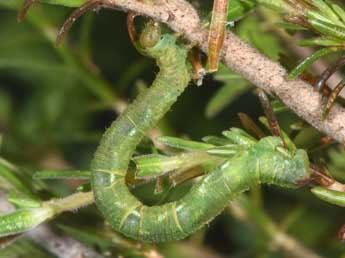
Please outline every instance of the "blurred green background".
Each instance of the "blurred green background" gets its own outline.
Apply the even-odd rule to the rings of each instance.
[[[103,10],[85,15],[76,24],[61,48],[55,48],[54,41],[57,30],[72,10],[68,8],[36,4],[23,24],[18,24],[16,16],[20,0],[0,0],[0,132],[1,136],[0,189],[2,198],[11,191],[15,190],[31,192],[45,200],[53,196],[63,196],[73,192],[79,182],[56,181],[32,181],[33,172],[42,169],[88,169],[90,160],[104,130],[117,116],[119,110],[133,99],[140,90],[151,83],[157,71],[153,60],[140,55],[130,42],[126,27],[126,14],[120,11]],[[344,210],[325,203],[312,196],[307,188],[295,191],[264,186],[255,188],[234,202],[219,216],[207,226],[185,241],[157,246],[157,252],[166,257],[232,257],[236,258],[345,257],[345,244],[337,240],[337,230],[345,222]],[[206,77],[201,87],[190,86],[159,126],[161,134],[183,137],[198,140],[207,135],[219,135],[221,131],[233,127],[242,127],[237,113],[245,113],[259,124],[258,119],[263,113],[253,86],[225,67],[221,67],[218,73]],[[295,38],[277,27],[278,15],[266,9],[257,8],[238,21],[232,30],[271,58],[280,62],[288,68],[295,66],[301,58],[292,46],[296,44]],[[65,214],[52,222],[53,229],[60,233],[69,235],[102,253],[115,257],[120,254],[125,257],[137,257],[146,255],[126,247],[116,240],[118,236],[107,228],[95,207],[82,210],[76,214]],[[321,145],[320,140],[323,136],[301,120],[279,102],[274,102],[281,125],[299,147],[308,149],[312,161],[327,166],[333,176],[340,180],[345,178],[344,147],[336,144]],[[28,238],[23,238],[0,250],[0,258],[25,257],[55,257]],[[192,1],[206,20],[212,6],[212,1]],[[152,185],[139,190],[152,202]],[[8,171],[15,174],[19,182],[9,180]],[[176,194],[182,194],[188,184],[177,189]],[[310,249],[308,254],[299,250],[303,246]],[[9,167],[6,161],[10,161],[15,166]],[[337,58],[333,55],[326,63]]]

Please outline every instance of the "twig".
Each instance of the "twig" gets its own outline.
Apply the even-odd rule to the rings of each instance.
[[[312,89],[311,85],[299,79],[292,81],[286,79],[288,73],[280,64],[271,60],[230,32],[227,33],[222,54],[222,61],[229,67],[257,86],[263,89],[267,92],[279,98],[298,115],[304,119],[317,129],[321,131],[342,143],[345,143],[345,109],[338,104],[334,106],[331,113],[326,121],[322,121],[322,98],[320,94]],[[207,52],[207,45],[208,31],[202,28],[197,12],[186,0],[156,0],[154,5],[141,2],[134,0],[107,0],[105,6],[112,8],[117,8],[134,11],[143,15],[151,17],[159,21],[167,24],[174,30],[184,35],[187,39],[200,45],[203,51]]]

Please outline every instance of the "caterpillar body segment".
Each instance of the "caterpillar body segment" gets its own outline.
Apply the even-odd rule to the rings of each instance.
[[[157,121],[170,109],[172,105],[187,86],[191,77],[189,72],[189,68],[186,62],[187,52],[184,48],[177,45],[175,36],[165,34],[154,47],[150,49],[146,49],[146,53],[156,58],[160,71],[157,76],[150,89],[137,97],[137,98],[127,109],[111,126],[104,134],[93,161],[91,165],[92,169],[124,177],[126,173],[128,163],[135,147],[145,135],[147,131],[156,125]]]
[[[170,35],[164,35],[154,47],[145,49],[146,53],[156,59],[160,70],[150,89],[143,94],[138,96],[136,100],[130,105],[123,115],[118,118],[105,133],[91,165],[92,173],[92,183],[96,201],[101,211],[114,228],[133,238],[141,238],[154,241],[153,237],[144,237],[145,234],[138,231],[139,227],[143,232],[148,225],[145,219],[141,220],[142,225],[136,224],[133,216],[141,217],[140,213],[150,219],[156,218],[161,213],[155,213],[156,208],[146,209],[129,191],[125,183],[125,178],[129,161],[137,145],[145,135],[148,130],[155,126],[162,116],[170,109],[172,105],[187,86],[191,78],[189,67],[186,62],[187,58],[187,53],[186,49],[177,45],[175,37]],[[163,207],[164,211],[172,215],[173,208],[172,205],[169,212]],[[170,224],[161,225],[162,228]],[[153,217],[149,214],[157,214]],[[174,236],[177,232],[172,232]]]
[[[143,204],[132,195],[126,186],[123,172],[126,168],[119,166],[119,170],[115,170],[116,165],[107,166],[106,169],[113,169],[117,173],[97,172],[97,168],[93,166],[93,185],[97,203],[113,228],[129,237],[142,241],[153,242],[163,242],[185,238],[200,228],[220,213],[233,197],[255,185],[261,183],[273,184],[285,187],[297,187],[303,181],[309,177],[309,164],[306,152],[299,150],[295,153],[285,151],[281,151],[282,145],[281,139],[277,137],[266,137],[247,148],[196,183],[182,199],[159,206],[147,206]],[[239,132],[235,130],[229,133],[238,134]],[[131,154],[126,153],[128,161]]]

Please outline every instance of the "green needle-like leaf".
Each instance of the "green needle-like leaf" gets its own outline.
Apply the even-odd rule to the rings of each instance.
[[[294,69],[291,71],[288,77],[289,80],[291,80],[295,79],[302,73],[312,64],[319,59],[331,53],[342,50],[339,48],[334,47],[332,48],[323,48],[317,51],[307,58],[302,62]]]
[[[234,143],[240,145],[248,147],[253,145],[257,142],[255,138],[250,135],[243,130],[238,128],[232,128],[228,131],[226,131],[222,132],[223,135],[229,139]]]
[[[341,39],[341,40],[345,40],[345,27],[339,26],[332,23],[325,22],[320,20],[311,19],[309,22],[311,25],[313,27],[322,34],[328,36]]]
[[[133,159],[136,164],[137,171],[136,172],[136,178],[148,178],[157,177],[164,174],[177,169],[183,170],[197,165],[203,163],[211,158],[204,152],[194,152],[188,153],[183,153],[179,155],[172,156],[154,155],[146,155],[137,157]]]
[[[345,10],[338,5],[336,4],[332,4],[332,7],[334,11],[339,17],[344,24],[345,26]]]
[[[43,208],[26,209],[22,209],[6,215],[0,216],[0,237],[12,235],[24,232],[29,230],[35,227],[53,216],[54,214],[53,210],[49,207],[41,207]]]
[[[34,178],[37,179],[83,179],[87,180],[89,179],[91,175],[91,171],[75,170],[42,170],[44,171],[39,171],[34,174]]]
[[[231,145],[219,146],[218,146],[207,151],[208,154],[217,156],[226,158],[230,158],[237,154],[242,150],[243,150],[243,147],[240,146],[235,144],[229,144]]]
[[[321,37],[317,37],[319,38],[314,38],[301,40],[299,41],[299,45],[302,46],[318,46],[329,47],[340,46],[344,45],[344,43],[336,39]]]
[[[217,146],[219,146],[226,145],[231,143],[229,139],[223,137],[213,136],[205,136],[207,137],[203,137],[202,140],[207,143],[210,144]]]
[[[8,201],[15,205],[18,208],[37,208],[41,207],[41,201],[37,199],[35,199],[19,194],[15,192],[11,192],[8,198]]]
[[[164,137],[160,137],[158,140],[164,144],[170,147],[191,151],[204,150],[210,149],[210,148],[214,147],[214,145],[200,142],[182,139],[174,137],[166,136],[162,136]]]
[[[228,14],[228,18],[227,16],[228,21],[235,21],[243,17],[244,16],[249,12],[255,8],[256,4],[254,1],[248,0],[233,0],[230,5],[229,7]]]
[[[343,207],[345,207],[345,193],[343,192],[327,189],[323,187],[315,187],[311,190],[313,194],[324,201]]]
[[[326,1],[322,0],[312,0],[313,4],[318,8],[323,15],[324,16],[330,20],[335,24],[341,25],[341,23],[338,16],[334,11],[328,4]]]

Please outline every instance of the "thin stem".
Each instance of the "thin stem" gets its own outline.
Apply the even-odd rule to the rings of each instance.
[[[92,192],[85,192],[87,193],[80,192],[61,199],[53,199],[49,201],[43,203],[43,206],[47,206],[53,209],[55,214],[58,214],[67,211],[73,211],[91,204],[94,202],[94,197]]]

